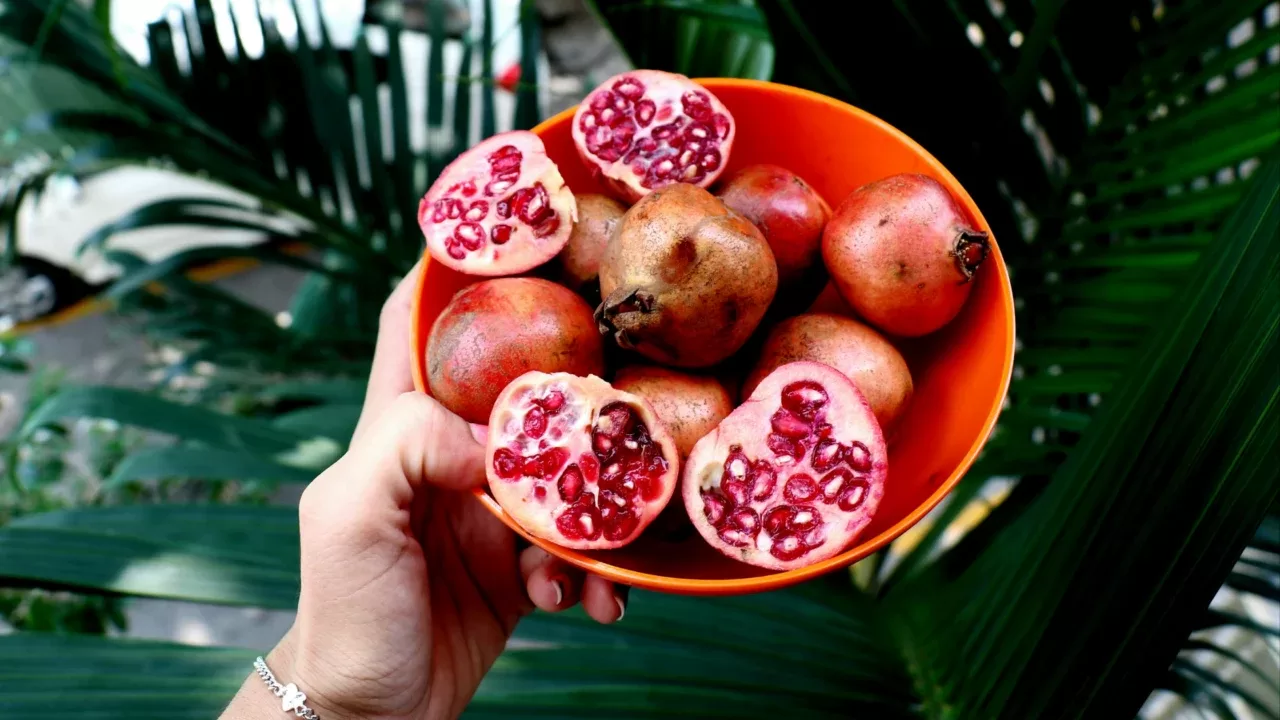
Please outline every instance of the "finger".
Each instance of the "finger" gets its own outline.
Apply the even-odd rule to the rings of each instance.
[[[521,573],[525,580],[526,590],[531,601],[540,609],[550,612],[557,612],[571,607],[579,601],[584,575],[582,571],[548,554],[540,548],[530,547],[521,553],[520,560]]]
[[[361,415],[353,435],[353,440],[363,434],[374,420],[401,394],[413,390],[411,364],[412,336],[410,329],[412,300],[420,272],[421,260],[401,280],[383,305],[379,321],[379,327],[374,356]]]
[[[489,433],[489,429],[487,425],[471,424],[471,431],[473,436],[477,443],[483,445],[487,444]]]
[[[625,614],[626,592],[628,588],[595,575],[588,575],[585,579],[582,592],[582,603],[584,609],[590,617],[603,624],[610,624],[621,620]]]

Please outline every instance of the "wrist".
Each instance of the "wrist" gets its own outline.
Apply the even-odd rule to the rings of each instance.
[[[322,720],[353,720],[361,716],[349,709],[351,705],[343,700],[324,676],[305,661],[298,647],[296,625],[281,640],[264,659],[281,684],[294,684],[306,697],[305,704]]]

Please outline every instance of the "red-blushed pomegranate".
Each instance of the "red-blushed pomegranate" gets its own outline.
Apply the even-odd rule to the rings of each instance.
[[[635,70],[612,77],[592,91],[580,104],[573,119],[572,134],[580,158],[611,194],[629,203],[661,187],[682,182],[707,187],[717,179],[727,163],[736,133],[732,115],[712,93],[683,75],[653,70]]]
[[[989,252],[989,234],[973,227],[949,192],[934,179],[920,174],[898,174],[866,185],[852,192],[841,204],[824,230],[822,249],[824,261],[839,292],[862,318],[887,333],[907,337],[921,336],[937,330],[952,320],[964,305],[972,288],[972,279]]]
[[[605,549],[621,547],[636,539],[670,501],[677,481],[679,464],[674,442],[644,399],[615,389],[598,377],[530,372],[515,379],[498,397],[489,420],[486,471],[492,495],[504,509],[528,533],[573,549]]]
[[[607,247],[600,268],[600,288],[604,300],[595,313],[602,333],[613,335],[617,344],[661,363],[679,367],[706,367],[721,361],[742,347],[760,322],[773,299],[777,285],[777,269],[771,252],[759,229],[743,217],[731,211],[705,189],[682,183],[664,187],[643,198],[625,214]]]
[[[833,314],[804,314],[783,321],[773,328],[766,340],[756,365],[744,383],[743,396],[749,396],[762,379],[782,365],[797,361],[814,361],[830,366],[848,377],[861,392],[886,435],[891,435],[897,420],[906,409],[913,393],[913,383],[906,360],[889,341],[874,329],[854,319]]]
[[[520,274],[553,258],[565,246],[577,217],[576,201],[539,137],[528,131],[512,131],[490,137],[467,151],[447,166],[420,202],[418,220],[433,260],[470,275],[493,276]]]
[[[560,282],[571,289],[580,290],[585,286],[597,283],[600,263],[609,240],[628,207],[611,198],[596,194],[576,195],[578,217],[567,243],[554,260],[555,275]]]
[[[827,313],[850,317],[854,315],[854,311],[847,301],[841,296],[838,289],[833,282],[828,282],[823,288],[818,296],[805,312],[812,313]]]
[[[696,442],[716,427],[733,409],[733,402],[729,393],[719,380],[711,376],[690,374],[654,366],[629,366],[618,370],[612,382],[613,387],[642,397],[649,403],[674,440],[680,458],[686,457]]]
[[[603,345],[588,305],[569,289],[540,278],[502,278],[478,282],[459,291],[435,320],[426,344],[426,374],[431,395],[452,411],[472,423],[485,423],[501,390],[519,376],[531,370],[580,374],[603,374]]]
[[[771,247],[778,267],[779,285],[785,287],[812,279],[814,269],[821,267],[821,242],[823,230],[831,214],[831,209],[821,196],[793,172],[775,165],[759,164],[742,169],[724,182],[716,194],[727,207],[744,216],[759,228]]]
[[[683,468],[682,495],[690,519],[707,542],[730,558],[765,568],[783,570],[806,566],[841,553],[871,520],[883,495],[887,469],[887,453],[880,428],[860,392],[845,376],[823,363],[797,362],[783,365],[761,381],[749,399],[696,444]]]

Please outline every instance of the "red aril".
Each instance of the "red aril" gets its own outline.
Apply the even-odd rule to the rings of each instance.
[[[420,202],[418,220],[432,259],[465,274],[485,276],[513,275],[527,271],[551,259],[565,246],[577,217],[576,202],[554,162],[550,160],[540,138],[527,130],[497,134],[468,150],[447,166]]]
[[[580,104],[573,120],[572,135],[580,157],[602,184],[617,197],[631,204],[653,190],[675,183],[687,183],[707,187],[717,179],[727,163],[736,133],[732,115],[712,93],[683,75],[653,70],[635,70],[612,77],[592,91]]]
[[[501,392],[490,417],[485,471],[493,497],[520,526],[532,535],[575,549],[610,549],[633,542],[660,513],[672,497],[680,469],[675,444],[646,401],[636,395],[616,390],[598,377],[531,372],[518,377]]]
[[[784,364],[762,380],[748,400],[695,445],[683,469],[682,494],[690,519],[706,541],[729,557],[764,568],[783,570],[806,566],[831,557],[845,549],[871,519],[883,495],[888,456],[880,428],[859,390],[842,374],[826,365],[809,361]]]

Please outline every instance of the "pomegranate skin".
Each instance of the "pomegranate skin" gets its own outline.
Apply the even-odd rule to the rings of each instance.
[[[552,262],[556,278],[562,284],[576,291],[597,283],[600,263],[609,240],[619,222],[628,209],[625,205],[607,196],[595,194],[576,195],[578,217],[566,245]]]
[[[854,319],[833,314],[805,314],[782,321],[769,334],[757,363],[744,383],[743,397],[749,397],[761,380],[778,367],[788,363],[803,360],[823,363],[837,370],[849,378],[862,393],[885,434],[889,435],[909,404],[913,391],[913,382],[906,361],[893,345],[874,329]]]
[[[708,433],[733,410],[733,402],[726,388],[715,377],[689,374],[664,368],[649,366],[628,366],[619,370],[612,383],[613,387],[644,398],[648,402],[675,442],[679,457],[685,458],[699,439]]]
[[[743,346],[759,324],[774,297],[777,287],[777,267],[767,243],[755,225],[727,208],[708,191],[690,184],[672,184],[648,194],[625,214],[608,246],[600,267],[600,288],[604,300],[595,312],[601,333],[613,335],[618,345],[664,364],[679,367],[706,367],[722,361]]]
[[[426,351],[426,374],[431,395],[456,414],[473,423],[486,423],[499,392],[517,377],[529,371],[566,372],[578,375],[603,374],[603,346],[588,305],[569,289],[546,280],[534,278],[498,278],[477,283],[460,290],[438,316],[428,337]]]
[[[613,388],[599,377],[531,372],[520,376],[503,389],[492,410],[486,447],[486,474],[493,497],[526,532],[566,547],[581,549],[611,549],[630,544],[660,516],[673,496],[678,479],[679,462],[672,439],[645,399]]]
[[[810,279],[811,271],[820,266],[822,232],[831,214],[830,206],[802,179],[793,172],[776,165],[760,164],[744,168],[724,183],[717,194],[725,205],[754,223],[762,232],[773,252],[778,267],[779,285],[785,287]]]
[[[838,290],[860,316],[887,334],[913,338],[933,332],[950,322],[962,308],[972,288],[972,279],[989,252],[988,234],[972,227],[951,195],[936,180],[920,174],[901,174],[873,182],[854,191],[840,205],[824,230],[822,246],[823,259]]]
[[[704,540],[727,557],[763,568],[785,570],[807,566],[841,553],[870,523],[883,496],[888,470],[888,456],[881,429],[858,389],[839,372],[824,364],[802,361],[781,366],[761,381],[752,395],[694,447],[682,469],[681,492],[688,517]]]

